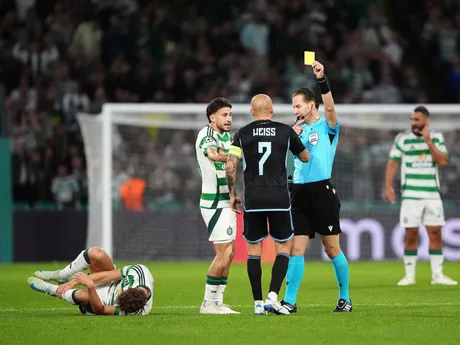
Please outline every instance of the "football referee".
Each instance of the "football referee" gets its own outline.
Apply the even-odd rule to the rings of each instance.
[[[305,163],[294,157],[294,170],[291,200],[294,229],[294,234],[287,276],[287,285],[285,297],[281,304],[292,313],[297,312],[296,298],[304,272],[304,257],[309,239],[315,237],[315,233],[319,234],[325,251],[333,264],[339,290],[338,302],[333,312],[352,312],[352,304],[349,295],[349,273],[348,262],[340,247],[339,236],[341,232],[339,219],[340,203],[336,189],[331,182],[331,174],[338,141],[340,126],[335,109],[333,97],[324,73],[324,66],[316,61],[312,63],[313,71],[317,78],[326,116],[322,117],[318,112],[319,102],[314,92],[307,88],[300,88],[292,94],[292,104],[297,117],[294,129],[309,152],[311,157],[309,162]]]

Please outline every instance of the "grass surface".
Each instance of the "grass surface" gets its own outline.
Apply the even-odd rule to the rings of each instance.
[[[236,315],[201,316],[198,311],[204,292],[204,284],[208,263],[182,263],[147,263],[155,279],[155,298],[151,315],[142,317],[91,317],[80,315],[77,307],[58,299],[31,290],[25,281],[36,269],[56,269],[62,266],[56,263],[0,265],[0,344],[96,344],[233,344],[302,344],[309,345],[406,344],[429,345],[460,344],[460,287],[431,286],[429,264],[425,262],[417,263],[417,285],[408,287],[397,287],[396,282],[402,277],[403,267],[401,262],[368,263],[350,263],[351,286],[354,311],[350,313],[331,313],[337,299],[337,288],[331,263],[306,263],[306,274],[298,297],[299,313],[287,316],[270,315],[257,317],[253,315],[253,304],[245,265],[235,264],[232,268],[224,301],[243,314]],[[460,281],[460,263],[445,263],[445,273]],[[268,289],[268,281],[271,267],[266,265],[264,269],[264,290]]]

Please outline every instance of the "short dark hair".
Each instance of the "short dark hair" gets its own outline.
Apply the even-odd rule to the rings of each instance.
[[[143,308],[146,304],[150,297],[140,288],[130,288],[119,295],[117,299],[117,303],[121,311],[122,311],[126,314],[132,314],[137,312]]]
[[[304,99],[305,102],[314,101],[316,109],[320,108],[319,107],[319,103],[318,98],[315,93],[315,92],[308,88],[298,88],[292,95],[292,97],[299,96],[297,95],[301,95],[305,98]]]
[[[206,109],[206,113],[209,123],[210,121],[210,116],[218,111],[223,108],[226,107],[232,108],[232,106],[230,102],[227,98],[223,97],[218,97],[214,99],[208,104],[208,105]]]
[[[419,112],[423,114],[424,116],[429,117],[430,115],[430,114],[428,110],[425,106],[420,106],[422,105],[418,106],[414,109],[414,112]]]

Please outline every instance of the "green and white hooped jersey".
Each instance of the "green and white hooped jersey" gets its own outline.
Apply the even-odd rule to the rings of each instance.
[[[117,296],[130,288],[143,287],[149,289],[151,293],[148,301],[144,308],[132,315],[145,315],[149,314],[152,308],[154,289],[154,279],[148,268],[143,265],[138,264],[134,265],[126,266],[120,269],[122,277],[122,281],[113,282],[109,287],[106,301],[101,301],[106,305],[111,305],[116,306]],[[126,315],[117,308],[116,311],[116,315]]]
[[[198,134],[195,147],[200,173],[202,177],[202,192],[200,202],[200,208],[213,209],[230,207],[230,199],[225,170],[226,164],[222,162],[214,162],[207,158],[207,149],[212,146],[216,146],[219,150],[223,148],[225,152],[229,151],[231,144],[231,135],[227,132],[221,135],[215,131],[208,125],[201,130]]]
[[[389,156],[391,160],[401,161],[401,181],[402,199],[441,199],[440,192],[440,187],[437,164],[433,160],[432,156],[426,143],[423,137],[417,136],[410,131],[399,133],[396,137]],[[431,138],[435,146],[442,152],[447,154],[447,151],[443,134],[439,132],[430,132]]]

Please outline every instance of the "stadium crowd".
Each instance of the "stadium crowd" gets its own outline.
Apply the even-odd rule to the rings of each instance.
[[[443,101],[460,102],[460,15],[458,1],[426,1],[414,14],[410,27],[419,32],[420,49],[432,52],[425,59],[429,65],[437,67],[446,91],[446,99],[435,99],[427,93],[420,67],[411,63],[410,55],[413,44],[408,42],[404,32],[392,30],[382,8],[375,1],[257,0],[188,1],[185,7],[175,1],[155,0],[66,0],[62,1],[2,0],[0,7],[0,82],[5,96],[2,122],[3,133],[11,138],[13,154],[12,168],[14,202],[31,207],[47,205],[60,208],[85,206],[88,198],[88,185],[83,141],[76,116],[77,112],[98,113],[105,102],[206,102],[223,94],[235,103],[248,102],[255,93],[266,93],[277,103],[289,103],[292,91],[301,86],[316,88],[315,76],[306,70],[302,58],[304,50],[314,50],[324,64],[337,103],[421,103]],[[138,179],[145,184],[146,199],[154,207],[196,207],[200,191],[200,182],[194,156],[194,132],[133,130],[119,128],[125,154],[116,156],[113,169],[114,200],[120,202],[122,186],[126,181]],[[358,133],[356,129],[344,128],[338,150],[335,171],[348,172],[336,178],[339,190],[345,190],[342,200],[382,201],[383,169],[394,134],[374,131]],[[452,191],[459,187],[460,161],[454,154],[454,161],[443,173],[446,197],[459,200]],[[448,137],[451,148],[460,146],[458,132]],[[397,5],[411,10],[412,0],[402,0]],[[357,183],[367,188],[354,188]]]

